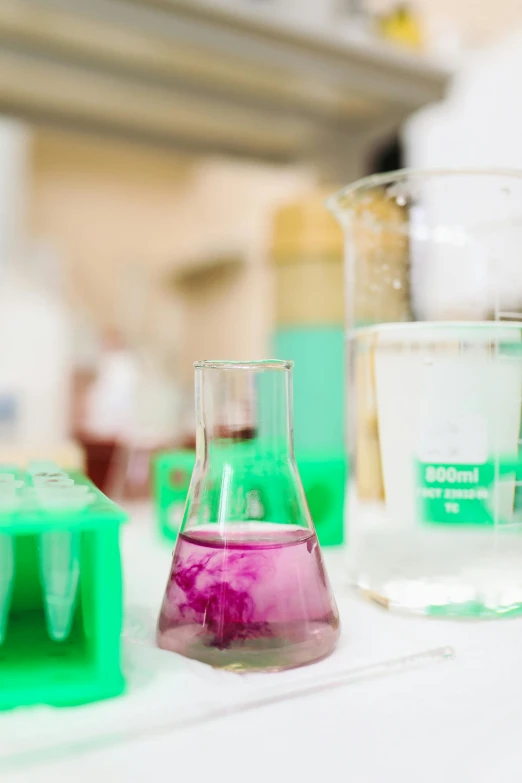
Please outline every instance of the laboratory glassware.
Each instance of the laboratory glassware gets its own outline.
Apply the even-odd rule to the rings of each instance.
[[[325,657],[333,651],[339,634],[339,618],[294,459],[291,399],[291,362],[282,360],[259,362],[199,362],[195,364],[197,429],[196,442],[196,462],[158,624],[158,646],[219,667],[237,671],[274,671],[302,665]]]
[[[370,177],[344,189],[328,202],[345,231],[347,326],[350,386],[347,397],[349,416],[348,439],[353,471],[348,491],[350,581],[366,595],[386,607],[433,615],[484,617],[513,614],[522,611],[522,504],[521,485],[522,329],[522,172],[487,171],[405,171]]]

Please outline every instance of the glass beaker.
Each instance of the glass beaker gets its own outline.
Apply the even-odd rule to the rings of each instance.
[[[273,671],[303,665],[323,658],[333,651],[339,634],[339,618],[300,481],[293,452],[291,377],[292,363],[284,361],[248,362],[203,361],[195,364],[197,430],[196,435],[196,462],[159,619],[157,637],[159,646],[218,667],[239,671]]]
[[[346,285],[349,382],[349,445],[354,469],[348,491],[350,579],[366,596],[387,607],[427,614],[481,617],[511,614],[522,611],[522,461],[521,456],[522,346],[522,172],[482,171],[405,171],[371,177],[354,184],[330,199],[329,206],[344,228],[346,237]]]

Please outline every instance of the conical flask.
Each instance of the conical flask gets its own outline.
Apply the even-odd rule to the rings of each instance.
[[[158,624],[158,646],[219,667],[237,671],[274,671],[303,665],[323,658],[332,652],[339,636],[339,616],[324,567],[321,552],[303,492],[293,453],[291,373],[293,363],[285,361],[245,362],[202,361],[195,364],[197,433],[196,462]]]

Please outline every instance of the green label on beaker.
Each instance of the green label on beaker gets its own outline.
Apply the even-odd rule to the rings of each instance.
[[[423,522],[448,524],[457,523],[488,525],[495,523],[504,524],[522,520],[515,518],[516,512],[522,510],[521,480],[522,476],[522,458],[490,459],[481,464],[458,464],[417,462],[417,498],[420,518]]]
[[[495,466],[492,460],[480,465],[472,464],[436,464],[418,463],[418,472],[417,494],[421,519],[426,522],[439,523],[493,524],[493,520],[491,492],[495,476]]]

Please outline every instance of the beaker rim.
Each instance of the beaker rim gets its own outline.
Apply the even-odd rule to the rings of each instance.
[[[266,360],[240,361],[218,360],[199,360],[194,363],[195,370],[203,370],[207,369],[216,370],[229,370],[236,371],[240,370],[255,371],[263,371],[267,370],[282,371],[287,371],[292,369],[294,364],[291,360],[268,359]]]
[[[477,176],[518,179],[522,181],[522,169],[514,168],[490,167],[467,167],[458,168],[446,167],[442,168],[405,168],[363,177],[344,187],[327,197],[325,205],[334,215],[344,212],[342,201],[348,197],[360,192],[371,190],[386,185],[391,185],[398,182],[410,179],[427,179],[440,177]]]

